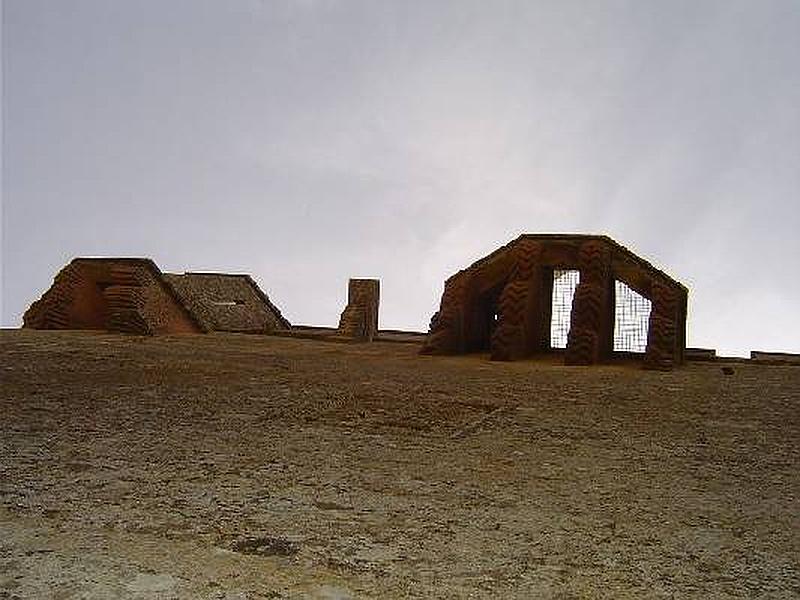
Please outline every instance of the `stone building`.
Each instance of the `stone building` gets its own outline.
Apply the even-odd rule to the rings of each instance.
[[[210,274],[189,273],[181,275],[163,273],[152,260],[144,258],[75,258],[57,274],[52,285],[26,312],[23,318],[24,327],[40,329],[84,329],[141,334],[184,333],[199,333],[217,331],[263,333],[290,328],[290,324],[248,275]]]
[[[641,356],[646,367],[664,369],[681,364],[684,359],[688,289],[607,236],[589,235],[524,234],[446,280],[439,311],[434,315],[422,352],[429,354],[457,354],[473,352],[489,352],[494,360],[512,360],[538,354],[563,352],[565,363],[586,365],[609,361],[616,356]]]

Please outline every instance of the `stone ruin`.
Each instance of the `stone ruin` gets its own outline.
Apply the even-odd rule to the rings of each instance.
[[[341,315],[338,328],[338,335],[363,341],[372,341],[378,332],[378,318],[380,283],[378,279],[350,279],[348,287],[348,303]]]
[[[607,236],[525,234],[446,280],[439,311],[434,314],[422,351],[426,354],[459,354],[488,351],[493,360],[513,360],[544,353],[561,352],[554,337],[558,333],[556,318],[563,326],[566,322],[564,360],[568,365],[590,365],[608,361],[616,355],[631,355],[624,345],[634,333],[621,318],[628,312],[637,312],[619,304],[621,298],[634,299],[638,307],[647,307],[648,315],[639,310],[640,348],[647,368],[666,369],[684,363],[687,292],[685,287]],[[558,288],[573,274],[573,298],[556,304]]]
[[[290,330],[291,326],[278,309],[250,276],[245,274],[211,273],[190,272],[182,274],[164,273],[164,278],[173,288],[182,302],[197,318],[207,330],[246,333],[267,333]]]
[[[168,333],[200,333],[212,331],[227,331],[264,333],[279,329],[288,329],[290,325],[249,276],[220,274],[191,274],[176,275],[163,273],[152,260],[143,258],[76,258],[58,273],[52,285],[26,312],[23,318],[24,327],[39,329],[85,329],[146,335]]]
[[[639,356],[648,368],[667,369],[684,362],[686,349],[687,288],[607,236],[542,234],[525,234],[446,280],[439,311],[434,314],[421,352],[427,354],[460,354],[487,351],[493,360],[512,360],[548,353],[563,354],[566,365],[588,365],[606,362],[621,356]],[[87,329],[140,334],[197,333],[216,331],[300,335],[314,328],[293,328],[250,276],[213,273],[163,274],[152,260],[141,258],[76,258],[59,272],[52,285],[24,314],[24,327],[42,329]],[[349,279],[348,301],[333,337],[370,342],[377,337],[380,282],[376,279]]]

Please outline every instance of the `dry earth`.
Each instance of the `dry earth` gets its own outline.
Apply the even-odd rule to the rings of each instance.
[[[695,364],[671,373],[648,372],[629,367],[571,368],[541,362],[491,363],[483,357],[419,357],[413,344],[348,345],[277,337],[222,335],[144,338],[68,332],[3,331],[0,338],[0,599],[33,598],[554,598],[799,598],[800,582],[800,368],[737,363],[731,376],[713,364]]]

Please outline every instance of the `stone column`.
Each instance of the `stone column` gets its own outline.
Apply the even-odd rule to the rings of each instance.
[[[338,330],[341,335],[364,341],[372,341],[378,332],[378,319],[380,282],[376,279],[350,279],[348,287],[348,303],[340,318]]]
[[[513,360],[529,356],[540,342],[541,336],[541,312],[539,304],[541,300],[542,274],[540,263],[542,249],[541,244],[528,240],[522,240],[515,249],[515,265],[508,282],[503,289],[498,304],[498,321],[491,340],[491,360]]]
[[[646,368],[667,370],[682,362],[682,349],[679,345],[677,332],[680,301],[678,292],[670,286],[656,280],[652,285],[651,300],[652,304],[648,330],[648,336],[644,364]]]
[[[608,338],[613,335],[613,320],[609,324],[609,315],[614,312],[608,309],[612,294],[609,291],[611,283],[611,257],[609,248],[600,241],[589,241],[582,244],[579,255],[580,282],[575,292],[572,305],[570,328],[565,359],[566,364],[575,365],[588,365],[595,364],[605,357],[608,346]]]

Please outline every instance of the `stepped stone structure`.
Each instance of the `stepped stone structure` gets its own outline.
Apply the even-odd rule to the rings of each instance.
[[[524,234],[518,238],[446,280],[439,311],[433,316],[422,352],[428,354],[455,354],[489,351],[493,360],[510,360],[556,351],[551,344],[552,301],[555,271],[578,270],[580,279],[572,300],[569,331],[564,356],[565,364],[588,365],[609,360],[614,354],[615,298],[616,282],[621,282],[651,303],[644,362],[648,368],[667,369],[684,362],[686,317],[688,292],[684,286],[613,240],[605,236],[582,235]]]
[[[51,287],[29,307],[23,318],[24,327],[39,329],[86,329],[147,335],[167,333],[200,333],[214,331],[266,332],[276,329],[288,329],[290,325],[248,275],[192,274],[176,275],[163,273],[152,260],[144,258],[75,258],[57,274]]]
[[[380,282],[376,279],[350,279],[348,287],[348,303],[340,318],[338,333],[343,336],[365,341],[372,341],[378,332],[378,315]]]

